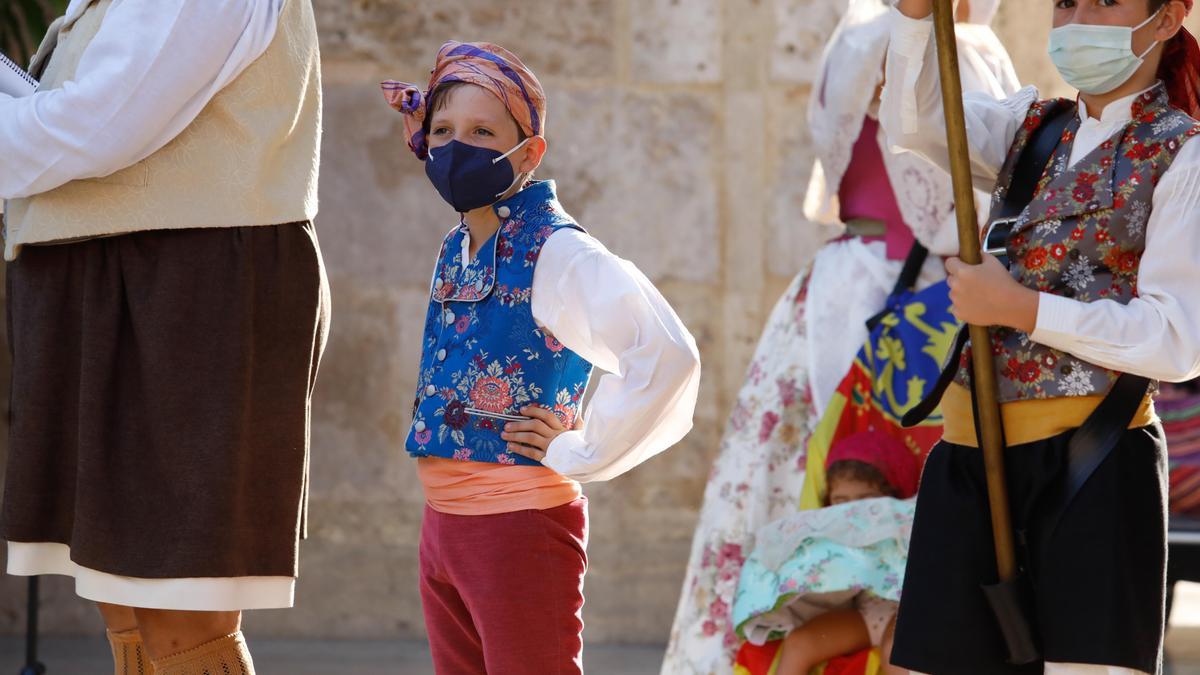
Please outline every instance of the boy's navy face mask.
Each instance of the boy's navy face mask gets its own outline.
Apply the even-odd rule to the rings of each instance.
[[[516,181],[515,171],[507,157],[524,145],[528,138],[506,153],[453,140],[444,146],[429,149],[429,154],[425,166],[426,174],[442,197],[458,212],[462,213],[490,205],[498,200]]]

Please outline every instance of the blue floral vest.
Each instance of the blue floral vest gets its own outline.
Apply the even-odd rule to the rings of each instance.
[[[593,367],[538,326],[532,314],[531,300],[534,271],[542,246],[550,235],[562,228],[581,229],[557,202],[554,181],[539,181],[492,207],[501,218],[501,227],[464,270],[461,247],[467,234],[465,227],[454,228],[445,238],[439,255],[425,327],[413,422],[406,445],[410,455],[507,464],[538,465],[533,460],[507,452],[507,442],[500,437],[505,422],[524,420],[519,411],[532,403],[553,411],[568,429],[574,423]]]

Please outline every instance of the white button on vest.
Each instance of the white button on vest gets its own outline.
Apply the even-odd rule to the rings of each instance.
[[[450,310],[445,310],[445,324],[451,324],[455,321],[455,317],[454,313]]]
[[[447,358],[447,353],[445,349],[440,349],[436,355],[438,361],[443,361]]]
[[[435,384],[431,384],[426,387],[426,394],[431,397],[437,393],[437,388]]]
[[[414,425],[414,430],[418,433],[422,433],[426,428],[426,424],[422,421],[417,421]]]
[[[481,279],[476,282],[475,287],[476,291],[478,292],[482,292],[485,286],[484,281]]]
[[[506,206],[502,206],[497,209],[497,215],[501,218],[508,218],[511,214],[511,209]]]
[[[444,281],[440,278],[436,278],[434,284],[435,289],[439,289],[444,285]]]

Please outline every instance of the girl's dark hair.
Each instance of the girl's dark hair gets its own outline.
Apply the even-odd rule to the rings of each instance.
[[[881,471],[870,464],[857,460],[841,460],[832,463],[826,470],[826,485],[831,487],[836,480],[853,480],[869,484],[877,489],[886,496],[897,497],[899,493],[887,480]],[[829,505],[829,494],[832,489],[826,489],[827,494],[825,499],[826,505]]]

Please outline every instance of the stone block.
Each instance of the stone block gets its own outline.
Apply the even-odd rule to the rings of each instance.
[[[1047,53],[1048,36],[1052,25],[1052,14],[1053,8],[1051,3],[1026,3],[1010,0],[1001,5],[992,27],[1011,55],[1022,84],[1037,86],[1043,97],[1070,96],[1075,95],[1058,74]]]
[[[369,60],[397,68],[394,78],[426,84],[436,51],[447,40],[495,42],[513,51],[540,77],[602,77],[615,71],[615,3],[608,0],[523,0],[499,3],[492,0],[459,0],[455,2],[420,0],[317,0],[314,4],[326,58]]]
[[[635,262],[653,281],[673,277],[698,282],[711,280],[719,273],[718,182],[719,115],[708,95],[670,92],[652,93],[588,89],[556,92],[560,123],[551,130],[551,148],[540,175],[557,178],[564,207],[614,252]]]
[[[807,111],[810,91],[808,87],[777,87],[768,97],[768,123],[774,143],[768,163],[771,168],[768,175],[769,212],[767,229],[769,245],[766,250],[767,267],[771,274],[790,278],[804,269],[822,244],[832,233],[832,229],[810,221],[805,216],[803,208],[815,159],[807,124]]]
[[[40,587],[40,625],[46,635],[103,634],[103,624],[94,604],[75,595],[75,580],[65,577],[49,576],[41,578]],[[0,574],[0,634],[24,634],[26,622],[26,600],[27,578]],[[4,547],[0,545],[0,573],[7,566],[7,556]]]
[[[314,500],[310,539],[301,545],[301,570],[297,585],[295,607],[291,609],[251,612],[246,621],[248,634],[266,637],[310,635],[333,639],[395,639],[399,637],[418,637],[424,634],[417,578],[417,558],[420,508],[397,501],[365,501],[346,500]]]
[[[773,36],[769,38],[771,47],[770,72],[773,80],[781,82],[811,84],[817,78],[817,69],[824,46],[835,28],[846,2],[830,2],[826,0],[771,0],[774,13]]]
[[[425,287],[402,289],[365,287],[348,277],[334,279],[334,322],[318,381],[313,410],[312,489],[314,497],[369,500],[411,498],[413,506],[420,506],[420,493],[413,466],[404,451],[414,393],[428,293]]]
[[[713,0],[644,0],[636,3],[632,45],[632,66],[635,79],[641,81],[667,83],[716,83],[722,79],[722,41],[721,2]]]
[[[585,589],[587,600],[584,610],[585,640],[601,642],[665,643],[676,607],[695,521],[695,511],[691,509],[640,509],[623,506],[620,502],[597,496],[592,503],[592,538],[590,545],[589,574]]]
[[[458,216],[440,197],[424,175],[424,167],[407,148],[400,114],[388,107],[375,83],[357,82],[326,85],[326,114],[322,148],[321,213],[316,221],[330,275],[374,285],[429,286],[437,251],[446,233],[458,223]]]

